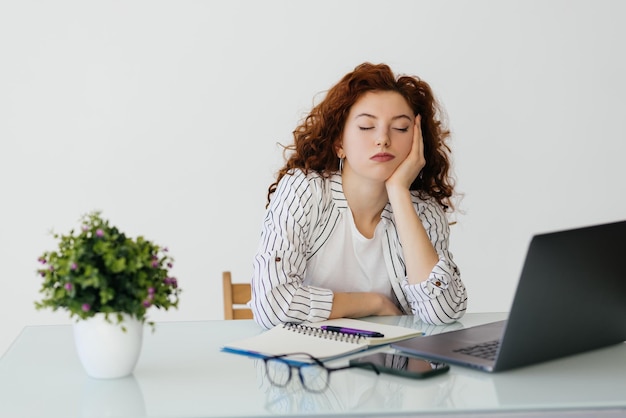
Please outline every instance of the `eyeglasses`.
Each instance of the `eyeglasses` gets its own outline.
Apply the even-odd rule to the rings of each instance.
[[[331,372],[352,368],[356,366],[350,365],[342,367],[332,368],[325,366],[322,361],[307,353],[291,353],[265,358],[264,359],[266,375],[271,384],[280,387],[285,387],[290,382],[292,375],[292,370],[296,368],[302,386],[308,391],[317,393],[322,392],[327,389],[330,381],[330,376]],[[374,364],[368,363],[362,363],[360,367],[369,366],[377,375],[381,373]],[[304,356],[304,361],[300,358]]]

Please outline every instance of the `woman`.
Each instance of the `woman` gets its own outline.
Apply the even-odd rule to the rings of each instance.
[[[449,228],[445,212],[452,209],[453,183],[450,177],[449,149],[445,142],[449,134],[439,119],[439,109],[428,84],[415,77],[396,77],[387,65],[364,63],[342,78],[294,131],[294,143],[286,149],[292,152],[268,192],[268,205],[258,250],[254,260],[253,295],[250,305],[257,323],[266,328],[285,322],[318,321],[341,317],[414,314],[428,324],[453,323],[465,313],[467,299],[466,290],[448,248]]]

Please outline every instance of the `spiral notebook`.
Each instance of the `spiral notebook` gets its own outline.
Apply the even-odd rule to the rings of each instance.
[[[290,323],[282,324],[255,336],[233,342],[222,347],[222,351],[256,357],[267,357],[277,355],[302,352],[307,353],[321,360],[328,360],[368,349],[374,347],[422,335],[420,330],[393,325],[375,323],[361,320],[345,318],[338,318],[320,322],[300,324]],[[381,333],[385,337],[364,337],[333,331],[323,330],[321,326],[330,326],[357,329]]]

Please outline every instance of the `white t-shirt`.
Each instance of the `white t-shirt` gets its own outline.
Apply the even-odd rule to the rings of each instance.
[[[374,292],[382,294],[394,300],[392,289],[386,268],[383,253],[384,222],[380,221],[376,227],[373,238],[369,239],[365,237],[357,230],[351,211],[348,207],[344,215],[338,220],[338,224],[324,246],[308,261],[304,281],[305,285],[330,289],[336,292]]]

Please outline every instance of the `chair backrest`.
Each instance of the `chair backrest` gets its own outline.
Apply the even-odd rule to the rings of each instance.
[[[233,319],[252,319],[253,315],[251,310],[244,305],[251,299],[251,285],[248,283],[232,283],[231,271],[225,271],[222,273],[223,279],[223,292],[224,314],[224,319],[230,320]]]

